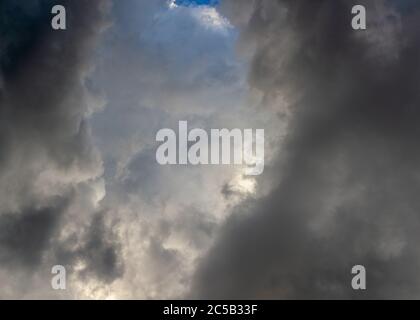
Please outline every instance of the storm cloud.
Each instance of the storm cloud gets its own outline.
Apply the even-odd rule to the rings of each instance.
[[[241,48],[254,48],[249,83],[263,92],[268,101],[281,98],[282,103],[270,104],[276,108],[289,110],[291,116],[285,141],[275,163],[263,174],[277,177],[278,185],[265,199],[246,201],[235,208],[215,246],[203,260],[196,274],[192,296],[203,298],[298,298],[418,298],[420,294],[418,275],[420,256],[418,252],[420,217],[418,194],[420,190],[419,170],[420,106],[420,64],[419,7],[413,3],[402,6],[400,1],[358,1],[366,6],[368,14],[368,31],[356,32],[350,26],[352,1],[333,1],[267,0],[245,4],[228,0],[224,2],[225,12],[243,18],[238,22],[242,29]],[[358,264],[367,268],[367,290],[362,292],[351,289],[351,267]]]
[[[147,299],[168,298],[317,298],[420,298],[419,268],[420,180],[418,141],[420,134],[420,35],[420,8],[416,1],[358,1],[367,8],[367,31],[354,31],[351,26],[353,0],[229,0],[204,2],[151,0],[62,0],[67,12],[67,30],[52,30],[51,24],[53,0],[4,1],[0,1],[0,284],[0,298],[102,299],[107,298]],[[190,128],[261,128],[265,130],[265,172],[259,177],[245,177],[242,166],[160,166],[156,161],[156,133],[163,128],[176,128],[179,122],[187,120]],[[367,268],[367,291],[354,291],[351,287],[351,267],[360,263]],[[66,266],[68,290],[51,290],[51,266]]]
[[[68,219],[82,223],[98,223],[93,205],[81,205],[81,198],[88,204],[93,201],[79,190],[91,190],[90,184],[102,175],[103,169],[101,156],[93,144],[87,119],[92,112],[101,106],[101,102],[90,90],[86,79],[93,66],[90,58],[103,30],[109,25],[107,14],[110,1],[62,1],[68,10],[69,31],[55,32],[51,27],[51,9],[55,2],[46,0],[18,2],[5,0],[0,3],[0,138],[0,256],[2,272],[11,272],[23,268],[26,275],[36,274],[40,270],[49,272],[52,265],[60,263],[54,257],[55,248],[61,246],[62,231],[68,232]],[[93,226],[89,229],[93,234],[87,244],[86,250],[98,244],[99,233],[108,231]],[[76,220],[73,213],[76,203],[83,215]],[[2,281],[6,287],[13,281],[12,275],[9,280]],[[18,296],[22,293],[12,291],[10,296]],[[9,297],[6,289],[0,296]],[[30,282],[24,291],[30,291]],[[46,280],[43,287],[50,285]]]

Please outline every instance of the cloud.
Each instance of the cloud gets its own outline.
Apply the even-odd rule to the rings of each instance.
[[[0,215],[0,228],[1,232],[0,241],[0,260],[3,265],[14,267],[24,267],[30,270],[40,264],[43,252],[48,249],[49,242],[61,216],[64,212],[68,203],[69,199],[63,198],[52,201],[49,207],[43,208],[30,208],[20,213],[9,213]]]
[[[249,94],[246,79],[246,62],[237,58],[235,50],[236,31],[228,21],[213,8],[205,6],[196,7],[168,6],[168,2],[136,1],[115,2],[113,27],[106,36],[92,81],[101,91],[107,103],[104,109],[92,116],[92,131],[95,143],[102,153],[105,168],[106,196],[101,202],[119,221],[117,231],[122,242],[121,250],[124,262],[124,275],[110,285],[104,295],[127,298],[181,298],[188,289],[197,259],[204,254],[217,236],[218,229],[230,212],[231,207],[251,194],[249,187],[252,183],[242,179],[243,168],[230,166],[160,166],[156,160],[156,133],[163,128],[177,128],[179,120],[187,120],[191,128],[264,128],[267,122],[277,129],[277,121],[272,121],[272,113],[255,111],[254,104],[260,99]],[[222,195],[221,188],[226,184],[230,185],[235,195],[229,198]],[[243,183],[248,189],[234,185]]]
[[[87,265],[101,264],[100,259],[111,264],[114,252],[101,240],[108,232],[97,219],[91,219],[95,212],[96,190],[103,172],[102,160],[97,148],[93,145],[88,117],[101,107],[101,101],[89,88],[88,76],[94,67],[91,58],[103,32],[110,23],[107,17],[110,1],[62,1],[67,10],[69,28],[65,31],[53,31],[50,25],[53,1],[44,0],[20,2],[5,0],[0,5],[0,10],[4,16],[0,22],[0,187],[0,255],[2,262],[0,273],[5,287],[11,289],[0,292],[1,297],[35,297],[52,296],[48,277],[52,265],[61,263],[54,256],[55,249],[60,246],[61,237],[73,227],[93,223],[89,229],[84,252],[92,251],[94,246],[99,246],[96,255],[90,255]],[[97,269],[98,274],[107,280],[120,276],[107,269]],[[18,277],[19,272],[24,272],[26,276]],[[38,283],[46,274],[47,278]],[[82,195],[84,189],[89,191]]]
[[[148,298],[179,297],[187,290],[197,257],[208,249],[229,209],[239,199],[224,199],[220,192],[221,187],[240,175],[241,168],[198,168],[160,167],[155,160],[155,134],[160,128],[176,126],[179,120],[185,120],[197,127],[253,127],[254,120],[264,122],[266,118],[257,116],[247,101],[244,63],[236,59],[233,43],[236,35],[230,24],[213,7],[169,7],[167,1],[114,1],[111,12],[108,1],[72,1],[62,3],[67,8],[67,31],[53,31],[50,27],[50,9],[52,2],[44,0],[18,4],[8,1],[2,3],[2,12],[11,12],[1,23],[0,122],[0,230],[5,230],[0,246],[0,257],[10,262],[0,269],[0,279],[5,289],[0,293],[2,297],[49,298]],[[64,292],[52,292],[50,287],[51,265],[64,265],[67,270],[69,288]],[[54,199],[64,199],[66,205],[61,205]],[[17,238],[14,233],[24,232],[25,236]],[[35,227],[27,232],[29,222]],[[21,249],[28,244],[28,250]]]
[[[63,264],[72,267],[72,272],[77,273],[80,278],[85,281],[94,278],[106,283],[110,283],[124,274],[124,266],[121,257],[121,246],[115,233],[114,229],[116,225],[115,222],[109,226],[105,220],[105,212],[98,212],[93,215],[92,220],[86,228],[79,232],[80,236],[76,239],[74,234],[65,241],[61,243],[56,252],[57,260]]]
[[[7,204],[4,209],[26,205],[29,199],[38,197],[36,187],[38,181],[48,180],[50,170],[62,175],[57,180],[83,181],[101,174],[100,156],[90,143],[89,129],[84,118],[93,106],[84,82],[85,75],[90,67],[87,62],[87,58],[97,36],[105,22],[102,17],[103,4],[97,3],[85,9],[85,2],[69,5],[69,23],[78,23],[70,32],[58,33],[49,28],[49,16],[44,13],[50,2],[46,1],[37,1],[27,5],[15,5],[9,0],[1,5],[10,9],[13,19],[7,20],[2,28],[5,32],[6,42],[9,34],[15,35],[9,46],[4,47],[2,58],[2,83],[0,106],[2,125],[2,134],[3,164],[1,168],[0,188]],[[26,10],[34,7],[39,9],[30,14]],[[25,15],[32,15],[28,22]]]
[[[416,280],[420,257],[417,249],[419,220],[419,179],[418,124],[420,119],[418,86],[420,74],[418,24],[419,8],[414,6],[410,12],[402,11],[397,1],[388,1],[383,6],[362,0],[368,11],[368,32],[358,33],[350,28],[351,1],[284,1],[264,0],[250,6],[227,0],[223,6],[228,10],[234,7],[242,28],[241,48],[254,48],[249,83],[263,92],[271,107],[289,110],[291,114],[286,139],[275,163],[267,169],[261,179],[268,175],[277,177],[278,185],[265,199],[247,201],[236,207],[235,212],[227,221],[215,246],[203,260],[196,274],[191,296],[202,298],[322,298],[419,298],[420,284]],[[351,266],[361,264],[367,268],[368,290],[363,292],[351,290]]]
[[[19,2],[4,0],[0,5],[0,12],[7,13],[0,23],[0,262],[1,297],[47,298],[177,298],[186,296],[212,298],[361,298],[418,297],[416,274],[419,264],[416,246],[418,239],[418,117],[419,49],[417,4],[390,1],[377,5],[363,0],[369,11],[368,31],[359,33],[350,29],[351,0],[222,1],[218,7],[198,6],[170,6],[166,0],[86,1],[65,1],[69,30],[57,33],[49,28],[51,0]],[[240,166],[159,166],[155,159],[155,134],[161,128],[176,128],[180,120],[187,120],[191,128],[265,128],[266,137],[265,173],[257,178],[246,179]],[[69,288],[64,294],[50,291],[51,265],[66,265]],[[361,293],[350,290],[351,266],[363,263],[368,270],[368,291]]]

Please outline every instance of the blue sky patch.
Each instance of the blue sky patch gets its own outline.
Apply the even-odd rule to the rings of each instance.
[[[205,5],[216,6],[219,2],[219,0],[177,0],[176,3],[178,5],[182,5],[186,6],[193,5]]]

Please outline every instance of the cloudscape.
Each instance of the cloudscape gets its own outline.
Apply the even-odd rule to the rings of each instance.
[[[178,0],[4,0],[0,2],[0,299],[420,299],[420,4],[413,0]],[[54,277],[63,276],[57,285]]]

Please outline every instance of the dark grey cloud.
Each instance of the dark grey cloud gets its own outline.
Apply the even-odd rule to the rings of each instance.
[[[85,185],[102,175],[102,160],[91,139],[88,117],[98,106],[97,99],[89,89],[88,74],[94,66],[91,59],[99,42],[101,33],[109,24],[108,11],[111,1],[95,0],[60,1],[67,11],[67,31],[54,31],[51,27],[51,9],[57,2],[46,0],[15,1],[5,0],[0,3],[0,232],[0,257],[2,267],[26,268],[28,273],[35,272],[45,256],[50,259],[62,244],[60,236],[72,221],[88,224],[80,253],[87,263],[87,270],[106,282],[120,275],[117,243],[110,244],[106,241],[118,241],[110,238],[108,227],[96,214],[92,220],[89,215],[95,213],[95,209],[82,201],[74,197],[81,184]],[[80,210],[79,217],[86,213],[86,218],[64,218],[68,211],[75,211]],[[49,272],[51,265],[44,266],[43,272]],[[53,259],[54,264],[60,264],[59,259]]]
[[[106,212],[95,213],[90,223],[76,234],[74,233],[64,242],[59,245],[55,252],[56,260],[61,262],[63,265],[68,266],[71,273],[77,273],[77,277],[81,279],[90,279],[93,277],[105,283],[109,283],[122,276],[124,272],[124,265],[121,255],[121,246],[115,233],[114,229],[117,223],[115,221],[109,226],[105,221]],[[83,267],[79,270],[75,270],[74,267],[77,263],[82,263]]]
[[[96,275],[101,280],[107,282],[111,282],[122,275],[124,271],[124,267],[121,255],[121,248],[117,238],[113,232],[112,227],[111,228],[104,223],[104,219],[102,213],[98,213],[93,219],[87,232],[85,242],[77,254],[86,262],[86,267],[82,272],[82,276],[87,276]]]
[[[281,95],[292,113],[284,148],[280,152],[277,163],[266,170],[263,177],[278,177],[279,184],[265,199],[247,201],[236,208],[215,246],[203,260],[196,274],[192,294],[195,298],[418,298],[420,294],[418,275],[420,256],[418,252],[420,218],[419,181],[420,65],[419,6],[412,3],[409,11],[398,1],[360,1],[368,10],[368,31],[355,33],[350,26],[352,1],[265,0],[255,3],[250,13],[249,4],[243,8],[248,21],[239,21],[243,27],[242,39],[256,48],[249,77],[251,85],[264,93],[268,99]],[[351,266],[362,263],[367,269],[367,290],[363,292],[351,290]],[[241,10],[239,2],[226,0],[225,7]]]
[[[3,126],[4,134],[15,140],[15,144],[22,145],[38,144],[45,148],[49,156],[60,165],[66,166],[80,158],[90,159],[83,123],[83,119],[89,107],[83,78],[88,68],[87,57],[95,45],[95,38],[104,25],[103,8],[104,1],[97,1],[91,4],[84,1],[64,3],[69,12],[69,31],[56,32],[51,29],[49,12],[53,2],[49,1],[29,1],[27,6],[17,5],[12,1],[5,1],[2,5],[6,7],[4,12],[9,13],[7,20],[2,27],[5,38],[12,37],[2,56],[2,94],[1,107],[2,121],[8,125]],[[29,10],[35,7],[40,16]]]
[[[34,269],[41,263],[42,255],[50,244],[49,241],[53,236],[61,216],[65,211],[69,203],[71,198],[59,198],[52,200],[48,207],[37,208],[31,207],[19,213],[3,213],[0,216],[0,258],[1,264],[11,267],[23,267],[29,270]]]
[[[368,31],[355,33],[350,28],[350,0],[222,1],[221,9],[242,32],[239,49],[245,59],[236,59],[231,52],[236,32],[215,11],[181,8],[168,10],[166,1],[131,0],[114,2],[114,24],[104,45],[97,47],[101,32],[108,24],[106,0],[62,0],[68,11],[68,31],[55,32],[50,29],[50,0],[15,1],[7,0],[0,3],[0,280],[5,288],[0,296],[48,296],[51,264],[64,264],[69,272],[70,297],[180,297],[189,285],[196,262],[219,234],[221,224],[234,204],[253,196],[234,209],[213,249],[203,260],[194,278],[192,297],[231,298],[324,298],[419,297],[419,284],[416,278],[420,257],[417,252],[419,220],[418,181],[419,64],[418,12],[415,1],[360,1],[368,7]],[[262,199],[243,191],[234,171],[226,168],[157,167],[154,157],[156,130],[187,118],[202,127],[255,127],[256,122],[266,124],[267,141],[277,141],[284,129],[273,137],[269,132],[284,120],[271,119],[271,111],[250,108],[261,91],[265,102],[282,117],[286,108],[291,113],[286,139],[275,162],[267,165],[259,184],[264,190],[277,181],[271,193]],[[364,264],[368,271],[368,291],[361,293],[350,290],[351,265]],[[108,107],[92,122],[96,140],[91,139],[90,116],[100,106],[92,90],[102,88]],[[245,102],[244,60],[253,55],[249,76],[253,96]],[[87,78],[94,65],[89,57],[96,52],[97,73]],[[105,166],[95,146],[101,149]]]
[[[0,172],[17,170],[14,177],[16,188],[8,191],[21,194],[20,188],[30,189],[30,185],[34,183],[34,176],[44,167],[55,167],[59,169],[67,169],[74,168],[81,172],[100,170],[99,157],[90,144],[89,132],[84,119],[89,109],[89,95],[84,84],[84,77],[89,66],[87,58],[95,44],[95,39],[104,25],[103,0],[90,3],[79,1],[66,3],[69,15],[69,31],[55,32],[50,27],[52,1],[30,1],[18,4],[14,1],[3,1],[1,5],[5,19],[1,21],[2,48],[0,52],[1,70],[0,103],[2,164]],[[7,179],[0,179],[0,185],[7,184]],[[22,161],[22,167],[16,168],[17,161]],[[3,192],[2,196],[7,197]]]

